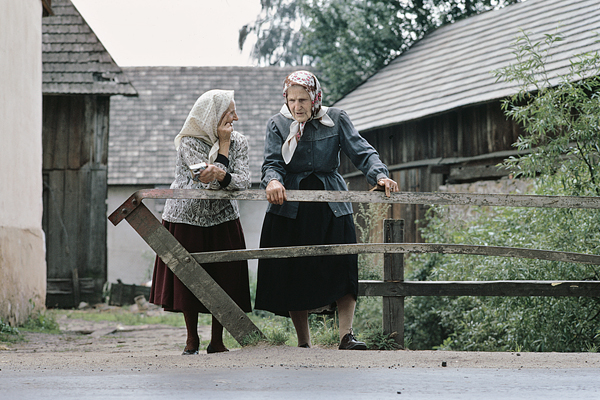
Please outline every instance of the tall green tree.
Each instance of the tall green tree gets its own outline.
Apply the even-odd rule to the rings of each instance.
[[[333,103],[408,48],[432,29],[484,11],[514,3],[520,0],[261,0],[262,10],[256,20],[240,29],[239,44],[242,49],[248,35],[254,34],[258,37],[253,49],[253,55],[262,65],[313,65],[320,73],[320,78],[327,91],[326,102]]]

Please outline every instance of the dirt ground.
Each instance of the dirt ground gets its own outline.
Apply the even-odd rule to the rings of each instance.
[[[228,353],[208,354],[204,351],[195,356],[181,356],[185,341],[185,328],[162,325],[123,326],[113,322],[93,322],[65,317],[58,319],[61,330],[61,334],[23,333],[27,340],[14,344],[0,344],[0,371],[62,370],[66,371],[110,371],[177,370],[189,368],[267,368],[278,367],[301,368],[445,368],[544,369],[600,368],[600,353],[559,353],[475,352],[424,351],[341,351],[334,348],[318,348],[305,349],[287,346],[277,346],[261,345],[232,350]],[[210,327],[205,326],[199,329],[204,341],[210,337]]]

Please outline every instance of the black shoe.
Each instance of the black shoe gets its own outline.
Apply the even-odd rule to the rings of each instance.
[[[214,348],[213,348],[211,344],[210,343],[207,347],[206,352],[207,350],[207,354],[211,354],[221,352],[227,352],[230,350],[228,349],[227,349],[219,351]]]
[[[303,348],[310,348],[310,345],[307,343],[302,344],[298,345],[298,347]]]
[[[367,348],[364,342],[357,341],[352,332],[349,333],[345,335],[344,335],[339,345],[339,349],[342,350],[366,350]]]
[[[199,354],[199,351],[197,347],[196,349],[192,349],[186,350],[183,351],[182,355],[195,355]]]

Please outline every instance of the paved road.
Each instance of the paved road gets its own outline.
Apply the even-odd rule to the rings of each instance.
[[[247,399],[251,400],[286,399],[381,399],[508,400],[513,399],[542,400],[561,399],[591,400],[600,399],[600,369],[507,369],[401,368],[387,369],[377,368],[361,369],[339,368],[266,368],[252,368],[214,369],[170,371],[155,371],[133,370],[124,372],[84,371],[79,372],[50,370],[24,371],[0,371],[0,400],[52,399],[145,399],[177,400],[196,399]]]

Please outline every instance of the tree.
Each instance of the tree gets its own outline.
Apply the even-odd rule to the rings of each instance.
[[[435,28],[484,11],[514,3],[520,0],[317,0],[261,0],[262,11],[254,22],[240,29],[239,46],[243,48],[246,38],[252,33],[257,35],[257,41],[253,49],[253,55],[260,63],[268,65],[313,65],[320,73],[320,78],[327,91],[327,102],[331,103],[337,100],[404,51],[428,32]]]
[[[301,28],[308,24],[304,15],[304,6],[307,0],[261,0],[261,12],[253,23],[244,25],[239,31],[239,37],[238,42],[240,50],[242,50],[248,36],[253,33],[257,36],[257,42],[253,47],[252,56],[262,64],[271,65],[296,65],[311,64],[312,60],[305,60],[298,44],[302,42],[302,35]]]
[[[524,32],[512,45],[517,58],[517,63],[495,72],[497,78],[517,83],[520,89],[516,94],[503,101],[502,105],[506,115],[524,126],[525,134],[513,145],[520,150],[527,150],[529,154],[519,157],[512,157],[505,162],[505,166],[518,176],[531,177],[539,176],[543,179],[560,179],[562,186],[567,193],[573,195],[600,195],[600,55],[596,53],[581,54],[571,60],[569,72],[558,77],[553,77],[546,68],[554,45],[563,40],[561,34],[546,34],[544,40],[533,42],[528,34]],[[559,169],[564,170],[563,174],[557,174]]]

